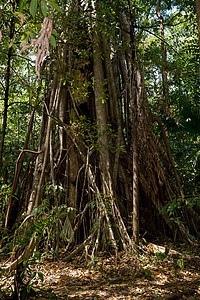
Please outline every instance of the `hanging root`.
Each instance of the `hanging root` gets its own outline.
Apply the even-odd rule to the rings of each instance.
[[[107,229],[106,239],[110,242],[115,253],[116,259],[118,258],[118,247],[115,236],[112,226],[108,211],[104,202],[104,196],[100,192],[95,180],[95,176],[92,171],[91,167],[88,162],[88,155],[87,158],[87,162],[75,139],[70,133],[68,130],[67,132],[73,142],[79,153],[85,166],[86,166],[85,171],[87,174],[88,182],[91,189],[94,193],[96,197],[97,212],[99,216],[98,223],[99,221],[98,231],[96,228],[97,235],[95,240],[95,236],[91,242],[91,235],[75,250],[71,253],[75,253],[80,252],[87,244],[87,252],[89,249],[88,244],[93,241],[94,245],[92,250],[91,257],[93,257],[99,246],[100,242],[100,236],[103,228]],[[128,234],[127,230],[121,217],[120,212],[115,203],[112,196],[112,190],[110,193],[108,192],[105,194],[111,194],[105,199],[111,204],[112,217],[115,223],[115,228],[118,232],[118,237],[123,245],[123,249],[127,252],[131,252],[133,248],[133,244]],[[81,218],[75,226],[74,233],[78,230],[78,228],[84,217],[87,209],[87,204],[85,208],[81,214]],[[105,226],[100,226],[103,219],[105,223]],[[110,189],[106,184],[106,190],[110,191]]]
[[[96,228],[85,241],[81,244],[72,252],[66,257],[65,257],[64,261],[66,262],[71,260],[74,256],[81,252],[87,245],[91,243],[94,239],[95,233],[96,235],[97,228]]]
[[[86,260],[89,256],[92,260],[101,245],[102,247],[102,241],[100,241],[101,234],[105,234],[106,239],[108,244],[110,244],[115,254],[116,259],[117,261],[119,256],[118,253],[118,247],[117,242],[115,237],[115,233],[112,226],[108,211],[104,202],[104,196],[100,192],[97,186],[95,181],[94,176],[90,167],[88,167],[88,178],[93,191],[95,192],[96,198],[96,206],[97,210],[96,214],[99,216],[95,219],[93,231],[90,236],[86,238],[84,242],[80,245],[64,259],[67,261],[85,249],[86,253]],[[126,228],[119,211],[113,199],[109,197],[105,200],[110,202],[112,214],[112,219],[114,220],[115,228],[118,232],[118,237],[123,247],[124,251],[130,253],[133,249],[133,243],[128,234]],[[80,218],[74,228],[74,234],[78,229],[85,216],[87,210],[89,206],[88,203],[80,215]]]

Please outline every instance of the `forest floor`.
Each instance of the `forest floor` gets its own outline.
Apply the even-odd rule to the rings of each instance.
[[[146,247],[147,251],[137,254],[128,255],[123,252],[119,252],[119,259],[116,263],[115,257],[111,256],[107,257],[99,255],[93,261],[89,260],[86,262],[85,257],[76,257],[70,262],[64,262],[65,254],[61,252],[58,260],[54,261],[48,258],[44,259],[43,262],[34,266],[35,270],[40,273],[39,279],[33,286],[37,292],[34,296],[27,297],[31,300],[40,299],[131,299],[200,299],[200,249],[198,245],[191,246],[184,243],[177,245],[168,242],[167,245],[175,253],[167,255],[152,248],[151,245],[160,245],[158,241]],[[5,284],[5,277],[0,279],[0,285]],[[9,281],[7,278],[7,286]]]

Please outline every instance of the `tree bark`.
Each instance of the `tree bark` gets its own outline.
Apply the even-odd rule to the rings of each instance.
[[[161,7],[161,0],[158,0],[157,8],[156,9],[156,13],[160,21],[160,25],[161,43],[161,49],[162,65],[161,69],[162,77],[162,86],[163,98],[164,102],[165,110],[167,110],[168,100],[168,90],[167,73],[166,68],[167,56],[165,43],[164,28],[164,20],[163,16],[160,11]]]
[[[138,162],[139,158],[138,153],[138,142],[139,136],[138,134],[140,118],[140,108],[142,100],[144,86],[142,84],[140,71],[138,67],[137,56],[137,52],[135,48],[135,40],[133,24],[133,18],[130,10],[130,16],[129,25],[123,13],[121,17],[122,26],[125,30],[121,31],[124,37],[124,41],[127,45],[126,54],[127,67],[128,89],[128,94],[130,98],[131,114],[131,136],[132,156],[133,154],[132,163],[132,177],[133,175],[132,183],[133,215],[132,219],[133,229],[132,238],[134,243],[137,245],[139,244],[139,189],[139,169]],[[130,34],[126,33],[130,31]],[[129,47],[131,43],[132,47]]]
[[[41,200],[42,186],[44,182],[45,177],[50,169],[49,160],[49,148],[51,127],[53,122],[52,117],[55,107],[55,103],[58,97],[59,92],[59,88],[57,86],[57,77],[55,74],[53,81],[53,85],[50,91],[50,93],[43,105],[43,113],[41,129],[40,134],[40,142],[38,151],[43,151],[37,158],[35,168],[32,189],[28,205],[27,212],[29,216],[34,208],[37,208]]]
[[[134,73],[135,78],[132,84],[135,85],[134,88],[135,93],[132,96],[131,102],[132,110],[131,108],[132,114],[132,140],[133,162],[133,214],[133,240],[136,245],[140,244],[139,243],[139,175],[138,158],[139,160],[138,153],[138,136],[137,129],[138,131],[139,122],[138,118],[139,118],[138,104],[140,100],[142,86],[141,85],[139,74],[137,68],[135,74]]]
[[[105,82],[103,72],[103,68],[102,64],[101,55],[102,51],[100,45],[100,36],[96,35],[94,36],[93,55],[93,59],[94,81],[95,103],[96,117],[97,121],[98,141],[100,157],[100,170],[102,179],[103,191],[105,195],[112,193],[110,170],[110,161],[108,145],[108,141],[107,122],[106,107],[107,103],[106,103]]]
[[[199,46],[199,52],[200,50],[200,0],[196,0],[196,7],[197,17],[198,31]]]
[[[7,123],[8,106],[9,98],[10,80],[11,61],[12,54],[13,50],[13,48],[11,45],[8,50],[7,68],[5,78],[5,85],[4,102],[3,121],[1,136],[0,147],[0,177],[2,174],[3,167],[2,158],[3,158],[4,142],[6,133]],[[14,31],[15,27],[14,18],[12,17],[10,24],[10,33],[9,38],[11,42],[12,40],[14,35]]]

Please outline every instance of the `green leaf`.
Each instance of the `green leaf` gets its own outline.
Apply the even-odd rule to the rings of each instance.
[[[182,258],[177,260],[177,264],[182,270],[184,267],[184,260]]]
[[[159,214],[161,214],[166,210],[169,205],[168,202],[159,212]]]
[[[3,275],[7,274],[6,273],[6,269],[2,268],[0,270]]]
[[[40,251],[35,251],[34,254],[35,257],[40,260],[41,259],[41,255],[42,255]]]
[[[40,272],[38,274],[39,279],[43,282],[44,280],[43,274]]]
[[[31,273],[31,279],[34,279],[36,276],[36,272],[32,272],[34,273]]]
[[[50,44],[54,47],[56,47],[56,41],[54,36],[52,34],[49,40]]]
[[[52,34],[55,36],[59,36],[59,33],[54,30],[52,30]]]
[[[56,10],[60,12],[64,12],[63,11],[54,0],[48,0],[49,4]]]
[[[30,32],[30,35],[31,39],[35,39],[36,38],[36,34],[34,32]]]
[[[22,12],[26,4],[26,0],[20,0],[19,5],[19,12]]]
[[[35,17],[37,9],[38,0],[31,0],[30,7],[30,12],[33,17]]]
[[[46,1],[42,0],[41,3],[41,9],[42,13],[44,16],[45,18],[47,16],[47,12],[48,10]]]

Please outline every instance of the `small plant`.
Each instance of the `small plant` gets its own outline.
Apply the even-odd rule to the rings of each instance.
[[[170,217],[175,211],[177,211],[179,209],[181,209],[182,205],[182,199],[174,199],[172,202],[168,203],[160,210],[160,214],[166,210],[168,213]]]
[[[162,261],[162,263],[167,256],[165,253],[160,252],[156,252],[154,257],[151,262],[156,266],[157,266],[160,261]]]
[[[185,266],[184,261],[182,256],[181,258],[175,259],[174,260],[174,267],[173,274],[176,275],[180,269],[184,269]]]
[[[41,258],[41,254],[39,251],[35,251],[32,257],[26,260],[23,260],[17,264],[16,270],[12,271],[10,275],[9,276],[13,277],[13,281],[14,281],[13,287],[7,285],[7,282],[6,277],[7,279],[6,270],[2,268],[1,267],[1,272],[3,277],[2,282],[3,282],[1,286],[0,287],[3,292],[5,295],[5,297],[9,297],[7,296],[11,294],[13,299],[18,299],[23,300],[27,299],[31,296],[35,295],[40,288],[39,283],[44,281],[43,273],[39,271],[35,268],[34,267],[40,263]]]
[[[156,252],[155,255],[159,260],[163,261],[167,256],[165,253],[160,252]]]
[[[97,265],[98,259],[99,258],[95,256],[88,262],[87,266],[93,268],[95,268]]]
[[[184,266],[184,262],[183,258],[181,258],[177,260],[177,266],[178,266],[182,269],[183,269],[185,265]]]
[[[152,272],[148,269],[141,269],[141,274],[142,274],[146,277],[148,278],[152,276]]]

